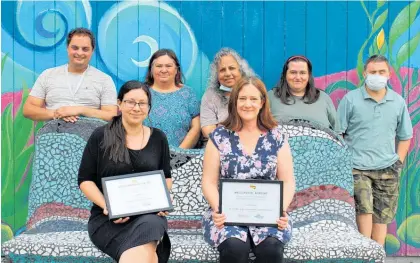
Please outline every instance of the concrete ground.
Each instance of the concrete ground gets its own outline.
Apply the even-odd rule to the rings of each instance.
[[[387,257],[385,261],[385,263],[420,263],[420,257]]]
[[[385,263],[420,263],[420,257],[387,257],[385,261]],[[8,262],[4,259],[6,258],[1,257],[1,263],[6,263]]]
[[[387,257],[385,263],[420,263],[420,257]],[[2,257],[1,256],[1,261],[2,263],[6,263],[7,261]]]

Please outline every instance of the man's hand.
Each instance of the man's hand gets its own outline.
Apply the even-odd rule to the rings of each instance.
[[[57,116],[60,118],[71,116],[77,116],[81,115],[82,111],[82,107],[78,106],[65,106],[58,108],[56,111]]]
[[[54,119],[62,119],[67,122],[72,122],[72,123],[76,122],[81,114],[82,110],[81,111],[81,107],[77,106],[65,106],[58,108],[54,113]]]

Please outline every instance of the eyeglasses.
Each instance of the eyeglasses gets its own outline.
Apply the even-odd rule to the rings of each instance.
[[[146,102],[136,102],[132,100],[126,100],[122,101],[124,102],[127,108],[134,108],[137,104],[139,107],[139,108],[143,109],[147,109],[149,106],[150,105]]]

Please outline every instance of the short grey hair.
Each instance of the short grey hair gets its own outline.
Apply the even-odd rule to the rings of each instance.
[[[376,54],[377,55],[373,55],[366,60],[364,67],[364,71],[366,71],[367,67],[368,64],[374,62],[372,63],[379,62],[386,62],[389,68],[390,68],[390,65],[388,60],[385,56]]]
[[[239,69],[241,73],[242,77],[256,77],[256,75],[249,65],[247,61],[238,54],[237,52],[230,48],[224,48],[220,49],[216,54],[210,66],[209,78],[208,80],[207,89],[213,89],[217,92],[222,93],[219,88],[220,84],[218,80],[218,65],[221,60],[222,57],[230,55],[236,60],[239,65]]]

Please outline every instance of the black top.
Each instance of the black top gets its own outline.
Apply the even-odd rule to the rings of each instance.
[[[79,170],[78,179],[78,185],[85,181],[92,181],[98,186],[99,190],[103,193],[101,178],[106,177],[149,171],[160,170],[164,171],[165,178],[171,178],[170,169],[170,157],[168,141],[164,133],[160,130],[156,128],[151,128],[151,134],[147,143],[143,149],[139,150],[133,150],[129,149],[131,164],[121,163],[116,163],[109,159],[109,153],[105,154],[104,149],[100,146],[104,138],[104,133],[105,125],[95,130],[90,137],[85,148]],[[101,215],[104,210],[94,203],[91,212],[91,218],[100,213]]]

